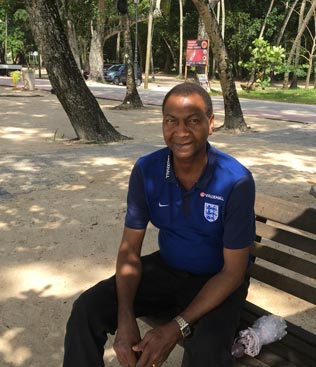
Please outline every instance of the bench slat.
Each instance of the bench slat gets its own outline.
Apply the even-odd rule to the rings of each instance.
[[[277,364],[277,361],[283,361],[283,366],[290,366],[290,365],[306,367],[315,367],[315,348],[314,353],[310,350],[308,351],[304,349],[304,344],[299,350],[297,345],[295,345],[295,337],[291,343],[291,338],[286,337],[278,343],[273,343],[265,346],[262,350],[258,357],[258,358],[271,366],[280,366],[280,364]]]
[[[237,360],[234,366],[237,367],[269,367],[268,365],[256,359],[245,355],[241,359]]]
[[[264,283],[271,285],[271,286],[284,291],[297,297],[305,300],[311,303],[316,304],[316,288],[308,285],[296,279],[293,279],[269,269],[263,267],[257,264],[253,264],[249,270],[250,275],[254,278]]]
[[[316,256],[316,240],[291,232],[278,228],[272,226],[268,224],[263,223],[260,221],[256,221],[256,232],[258,236],[295,248],[304,252],[310,253]],[[316,227],[316,220],[315,225]]]
[[[293,361],[294,357],[298,360],[305,358],[311,365],[314,360],[314,367],[315,367],[316,353],[315,345],[313,346],[307,343],[303,340],[299,339],[294,335],[289,333],[280,344],[273,347],[279,348],[283,348],[277,351],[285,357],[290,349]]]
[[[267,345],[260,353],[256,358],[265,363],[271,367],[315,367],[315,362],[309,359],[302,353],[298,355],[294,353],[291,349],[283,348],[281,343],[273,344]]]
[[[273,248],[269,247],[257,242],[255,242],[252,247],[251,252],[253,256],[260,258],[288,269],[311,278],[316,278],[316,263],[312,263],[309,261]]]
[[[280,223],[289,225],[292,227],[306,231],[316,234],[316,209],[312,208],[307,208],[303,206],[293,202],[289,202],[284,200],[269,196],[258,193],[256,195],[255,211],[257,216],[258,215],[266,218]]]

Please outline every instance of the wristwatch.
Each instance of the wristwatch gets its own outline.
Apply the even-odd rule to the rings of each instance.
[[[176,316],[173,320],[175,320],[178,324],[183,337],[184,338],[190,335],[191,333],[191,329],[189,324],[180,316]]]

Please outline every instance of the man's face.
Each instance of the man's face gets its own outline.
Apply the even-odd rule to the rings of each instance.
[[[213,116],[209,117],[207,114],[207,107],[203,99],[200,95],[196,93],[188,96],[176,95],[171,95],[167,100],[164,107],[163,118],[163,135],[166,143],[173,153],[174,159],[183,159],[181,160],[193,159],[205,156],[206,148],[206,143],[208,135],[212,134],[213,124]]]

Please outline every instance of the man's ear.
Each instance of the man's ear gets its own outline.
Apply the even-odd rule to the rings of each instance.
[[[209,135],[212,135],[213,134],[214,122],[214,114],[212,114],[212,115],[209,119],[209,124],[210,122],[209,127]]]

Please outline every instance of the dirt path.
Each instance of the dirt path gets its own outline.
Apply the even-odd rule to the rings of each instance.
[[[0,366],[55,367],[61,365],[64,330],[72,302],[81,291],[112,273],[114,269],[114,261],[124,219],[126,191],[130,170],[136,157],[164,146],[160,126],[160,109],[155,107],[147,107],[143,110],[126,112],[109,110],[116,103],[103,100],[100,103],[108,119],[122,134],[130,136],[133,140],[107,145],[87,145],[68,142],[75,135],[55,95],[40,91],[37,96],[1,97],[0,112],[0,227],[1,244],[0,251]],[[252,128],[245,134],[236,135],[219,132],[209,139],[215,146],[235,156],[253,171],[258,190],[288,200],[316,206],[316,200],[309,193],[311,182],[316,181],[316,125],[271,121],[251,118],[246,121]],[[309,304],[299,304],[294,300],[285,299],[271,291],[257,286],[249,293],[251,297],[272,308],[272,312],[286,315],[294,321],[316,331],[316,307]],[[156,247],[156,232],[151,227],[144,248],[147,253]],[[179,353],[178,349],[164,366],[179,366]],[[105,354],[110,366],[118,366],[112,351],[109,347]],[[216,118],[219,126],[224,116],[219,114]],[[6,92],[5,88],[0,87],[0,96]]]

